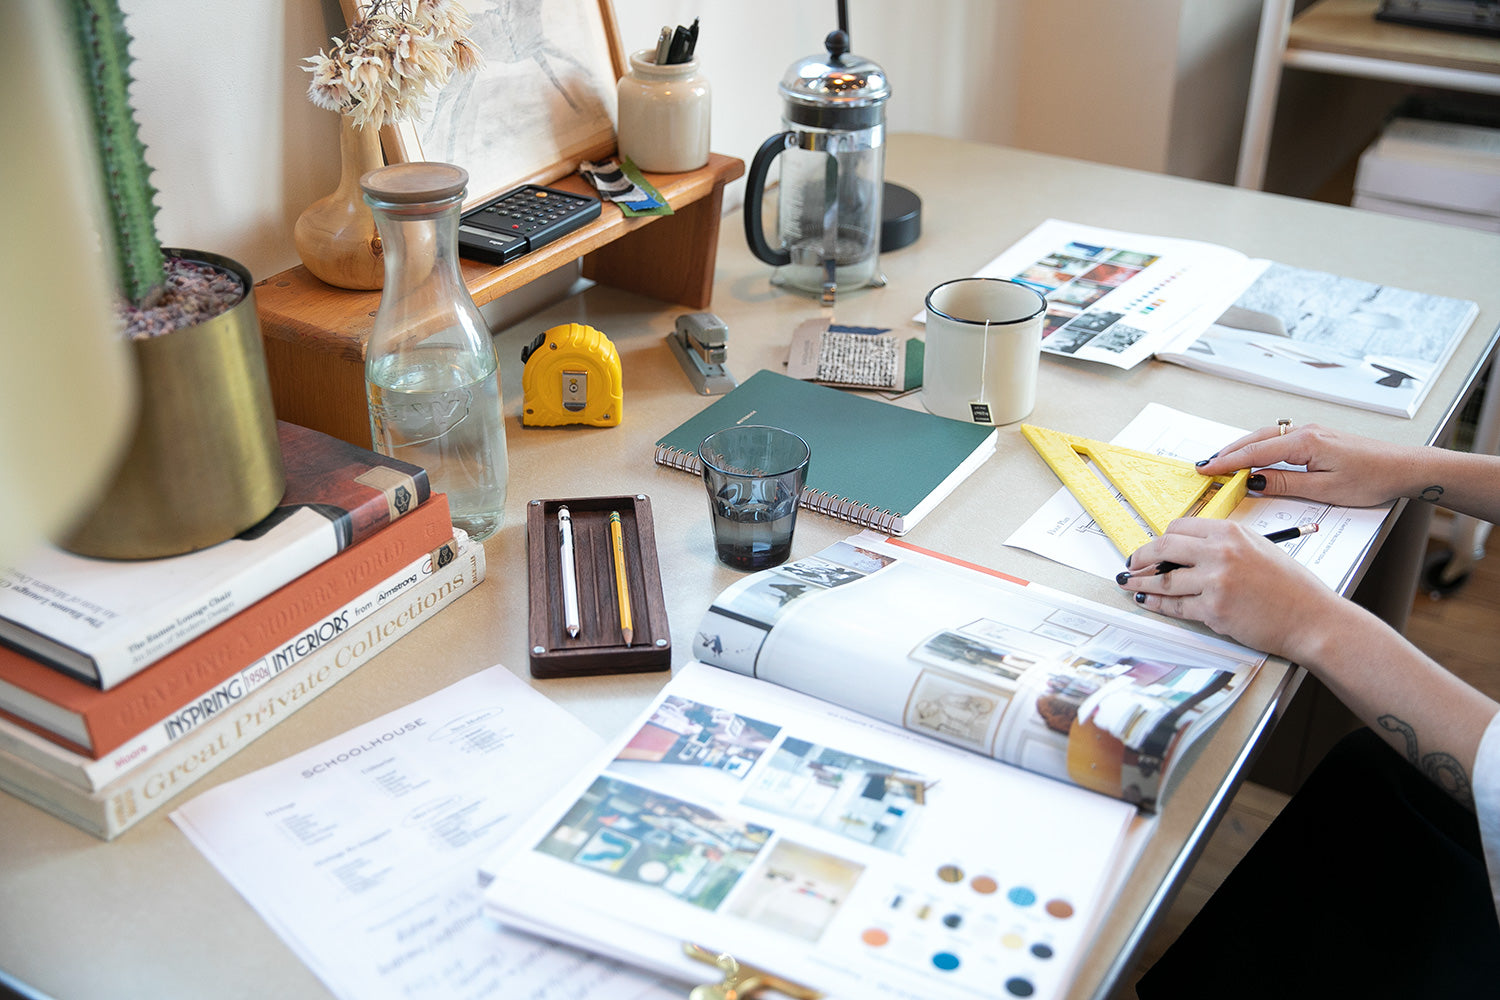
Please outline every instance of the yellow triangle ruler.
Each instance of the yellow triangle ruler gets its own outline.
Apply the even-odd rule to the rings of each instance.
[[[1246,494],[1249,469],[1226,476],[1204,477],[1188,462],[1084,438],[1024,423],[1021,432],[1125,557],[1151,538],[1119,498],[1123,499],[1157,535],[1163,532],[1171,521],[1184,515],[1225,518]],[[1100,479],[1101,473],[1114,490]],[[1085,460],[1092,461],[1099,474]]]

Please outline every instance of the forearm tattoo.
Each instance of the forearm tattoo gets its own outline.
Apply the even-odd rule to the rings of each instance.
[[[1443,495],[1445,491],[1441,485],[1433,484],[1423,489],[1419,495],[1422,500],[1436,503]]]
[[[1411,725],[1393,715],[1385,714],[1376,720],[1383,729],[1401,736],[1405,743],[1405,755],[1411,764],[1461,804],[1473,810],[1474,804],[1471,783],[1463,767],[1453,755],[1441,752],[1420,753],[1415,732]]]

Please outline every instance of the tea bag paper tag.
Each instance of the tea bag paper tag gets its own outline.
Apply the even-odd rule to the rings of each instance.
[[[989,425],[993,423],[990,403],[983,400],[984,390],[986,385],[985,372],[988,360],[990,341],[989,333],[990,321],[986,318],[982,332],[979,381],[981,399],[969,401],[968,405],[972,423]]]

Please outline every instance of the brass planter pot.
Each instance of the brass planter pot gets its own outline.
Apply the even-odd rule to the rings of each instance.
[[[162,335],[130,342],[138,371],[140,407],[133,436],[116,474],[97,505],[62,543],[65,548],[82,555],[121,559],[154,558],[184,553],[223,542],[263,519],[281,501],[286,483],[250,274],[238,262],[201,251],[166,250],[167,255],[205,262],[236,273],[244,283],[245,297],[231,309],[207,321]]]

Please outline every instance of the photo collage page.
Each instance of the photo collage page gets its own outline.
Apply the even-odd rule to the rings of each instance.
[[[1168,764],[1185,730],[1223,707],[1261,660],[1260,654],[1179,629],[1164,631],[1143,626],[1142,619],[1048,592],[1046,600],[1022,583],[870,541],[846,540],[805,558],[747,577],[716,599],[695,637],[694,655],[704,662],[800,690],[922,735],[1154,809]]]
[[[1159,259],[1153,254],[1072,240],[1058,250],[1036,260],[1010,278],[1037,290],[1048,300],[1043,329],[1043,350],[1063,354],[1075,354],[1083,345],[1119,353],[1145,336],[1145,331],[1122,320],[1133,310],[1147,316],[1158,308],[1176,275],[1169,273],[1156,284],[1134,293],[1130,300],[1110,308],[1095,305]]]
[[[1079,946],[1099,884],[1132,811],[1122,804],[902,734],[800,707],[808,699],[693,663],[579,797],[535,844],[534,853],[566,863],[580,876],[606,876],[612,887],[589,889],[591,905],[625,907],[666,932],[697,933],[714,949],[741,942],[744,962],[769,953],[788,964],[772,971],[797,981],[793,971],[822,989],[850,972],[932,997],[1039,996],[1057,990]]]

